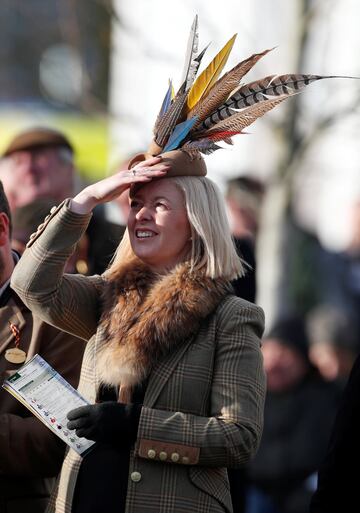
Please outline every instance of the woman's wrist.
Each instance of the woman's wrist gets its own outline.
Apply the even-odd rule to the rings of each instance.
[[[97,204],[97,202],[95,198],[87,194],[86,194],[85,190],[82,191],[73,198],[72,198],[69,206],[70,210],[76,213],[81,214],[90,214]]]

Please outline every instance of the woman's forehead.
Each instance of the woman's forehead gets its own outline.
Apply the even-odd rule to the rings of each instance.
[[[133,198],[135,197],[145,199],[153,198],[158,197],[163,197],[176,198],[183,199],[183,194],[175,182],[175,181],[170,178],[163,178],[143,184],[135,184],[130,190],[130,197]]]

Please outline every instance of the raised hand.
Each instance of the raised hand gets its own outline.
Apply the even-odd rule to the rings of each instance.
[[[137,164],[130,170],[123,170],[109,177],[90,185],[73,198],[71,204],[71,210],[78,213],[83,214],[91,212],[94,207],[98,204],[108,202],[116,198],[132,185],[136,183],[142,183],[151,181],[154,178],[165,176],[170,167],[169,165],[162,163],[162,157],[153,157]]]

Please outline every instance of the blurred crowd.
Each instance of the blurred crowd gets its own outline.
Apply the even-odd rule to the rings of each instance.
[[[268,325],[263,342],[263,354],[267,380],[267,393],[264,429],[261,446],[253,462],[246,468],[229,472],[235,513],[304,513],[308,511],[311,498],[316,488],[318,469],[325,455],[331,430],[342,393],[360,348],[358,305],[360,301],[360,202],[354,206],[353,235],[348,251],[334,254],[323,247],[314,236],[303,232],[298,228],[290,206],[288,226],[284,233],[285,249],[281,256],[284,266],[291,274],[282,277],[289,288],[284,296],[287,302],[279,309],[272,325]],[[33,128],[14,137],[0,158],[0,179],[9,202],[12,220],[11,243],[15,260],[20,257],[33,233],[39,229],[50,210],[64,199],[74,195],[77,181],[72,142],[63,133],[47,128]],[[225,193],[229,217],[237,250],[246,264],[247,275],[233,283],[236,295],[256,303],[256,252],[258,235],[262,228],[262,206],[267,193],[267,185],[251,173],[228,180]],[[90,275],[101,273],[105,270],[124,232],[128,211],[128,199],[126,194],[109,204],[96,209],[88,229],[80,241],[67,265],[67,272]],[[53,477],[57,467],[42,477]],[[0,402],[4,400],[5,392],[0,390]],[[294,232],[298,233],[297,246],[294,242]],[[301,257],[304,261],[300,267],[296,264]],[[306,245],[296,252],[305,239]],[[0,279],[4,270],[0,264]],[[26,415],[22,409],[17,415]]]

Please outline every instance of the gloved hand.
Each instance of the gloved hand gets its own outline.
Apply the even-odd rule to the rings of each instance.
[[[69,420],[67,426],[69,430],[76,430],[76,436],[83,437],[98,442],[104,442],[121,446],[129,446],[136,441],[137,431],[141,410],[141,404],[124,404],[113,401],[91,405],[77,408],[68,412],[67,417]]]

